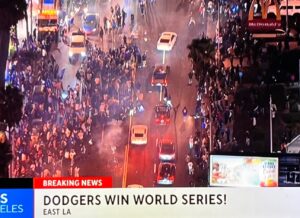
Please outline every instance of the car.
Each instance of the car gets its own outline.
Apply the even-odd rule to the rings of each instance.
[[[167,105],[163,104],[159,104],[155,106],[155,123],[159,125],[168,125],[170,122],[170,109]]]
[[[152,75],[151,82],[151,86],[167,86],[168,84],[167,78],[169,73],[170,73],[170,66],[166,65],[156,65],[154,68]]]
[[[134,145],[143,145],[147,144],[147,139],[148,129],[146,125],[133,125],[131,129],[131,144]]]
[[[98,30],[99,25],[98,22],[98,15],[96,14],[87,14],[83,16],[82,29],[83,30],[85,34],[95,34]]]
[[[171,140],[167,139],[162,139],[158,141],[159,147],[159,159],[162,161],[174,161],[175,159],[175,146]]]
[[[177,34],[174,32],[163,32],[160,37],[157,43],[157,50],[164,51],[171,51],[174,46],[175,43],[177,39]]]
[[[156,181],[158,185],[173,185],[175,180],[175,175],[176,167],[174,163],[166,162],[160,162],[158,167],[157,180],[158,181]]]
[[[76,58],[83,59],[87,58],[86,57],[85,37],[84,32],[83,34],[80,30],[76,32],[73,32],[70,37],[69,55],[69,61],[72,65]]]

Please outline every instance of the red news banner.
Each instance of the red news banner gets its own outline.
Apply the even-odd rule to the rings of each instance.
[[[59,189],[70,188],[112,188],[112,178],[110,177],[72,177],[68,178],[34,178],[34,189],[50,189],[57,188]]]

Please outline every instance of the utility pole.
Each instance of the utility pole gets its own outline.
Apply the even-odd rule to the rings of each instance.
[[[289,16],[288,10],[289,12],[288,5],[288,0],[286,0],[286,36],[285,45],[285,49],[289,49],[289,27],[288,14]]]
[[[270,94],[269,107],[269,112],[270,116],[269,117],[270,121],[269,119],[270,125],[270,153],[273,153],[273,131],[272,120],[273,118],[272,113],[273,113],[272,106],[273,108],[272,101],[272,97]]]

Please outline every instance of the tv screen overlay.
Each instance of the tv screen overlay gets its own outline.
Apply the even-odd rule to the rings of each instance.
[[[136,217],[143,218],[157,217],[160,218],[170,217],[183,218],[204,217],[208,218],[241,217],[241,218],[266,217],[278,218],[285,217],[299,217],[300,209],[298,201],[300,194],[300,189],[295,187],[283,188],[273,187],[273,188],[227,187],[183,188],[112,188],[112,177],[76,177],[72,178],[45,178],[23,179],[0,179],[0,218],[43,218],[47,217],[64,218],[68,217],[73,218],[91,217],[128,218]],[[275,162],[271,159],[254,159],[258,162],[266,162],[267,165]],[[254,174],[256,174],[257,169],[253,168]]]
[[[293,187],[300,186],[300,155],[286,155],[279,158],[279,186],[286,187]]]
[[[210,163],[209,182],[211,186],[220,186],[243,187],[278,187],[278,157],[266,157],[244,156],[210,155]]]

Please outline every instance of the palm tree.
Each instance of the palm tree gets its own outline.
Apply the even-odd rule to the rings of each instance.
[[[8,52],[10,36],[10,28],[15,25],[16,25],[18,21],[24,19],[27,13],[27,5],[26,0],[0,0],[0,12],[1,16],[6,19],[1,19],[0,26],[0,87],[4,87],[5,85],[5,75],[6,63],[8,56]]]
[[[186,47],[190,50],[189,51],[188,57],[192,59],[193,65],[193,69],[195,73],[196,78],[199,82],[205,78],[205,74],[206,70],[211,62],[212,61],[214,61],[215,57],[215,47],[211,39],[203,37],[201,39],[199,38],[193,39],[191,43]]]

